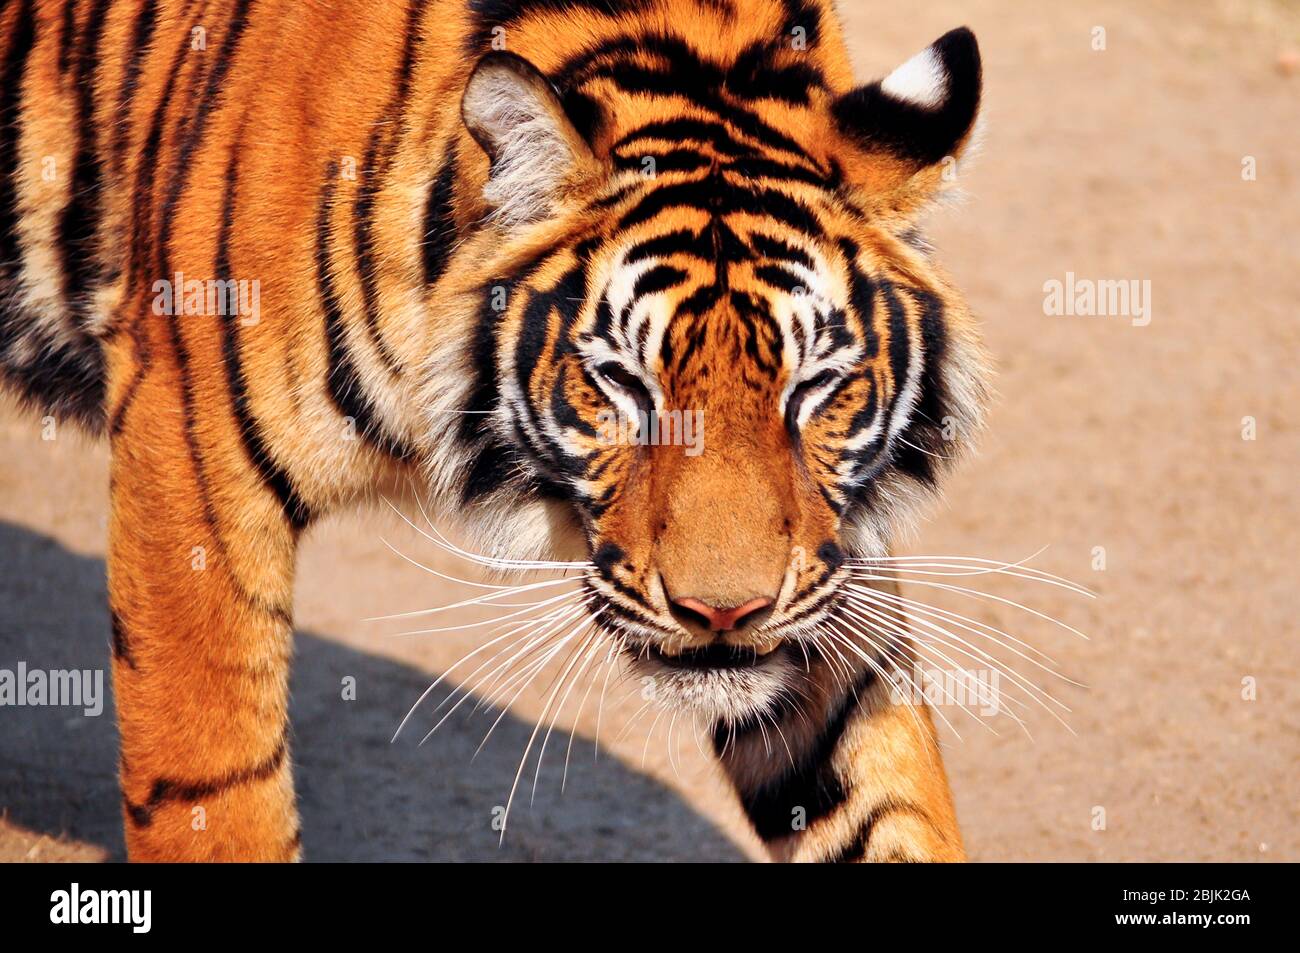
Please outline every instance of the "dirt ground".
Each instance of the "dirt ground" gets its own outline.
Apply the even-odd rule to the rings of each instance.
[[[950,27],[967,22],[979,36],[985,59],[987,133],[980,158],[958,169],[969,199],[935,216],[930,234],[980,316],[999,367],[998,400],[981,455],[964,468],[906,552],[1020,559],[1046,548],[1033,564],[1090,586],[1097,599],[996,577],[978,585],[1081,629],[1087,641],[1001,603],[937,600],[1038,646],[1087,689],[1043,680],[1066,706],[1068,730],[1039,709],[1026,715],[1032,739],[1005,717],[978,718],[947,708],[946,754],[969,852],[974,860],[1300,860],[1300,652],[1296,630],[1300,441],[1293,409],[1300,406],[1297,131],[1300,127],[1300,15],[1285,3],[925,2],[898,14],[896,4],[843,0],[842,6],[862,77],[880,75]],[[546,679],[522,695],[476,758],[473,752],[501,709],[449,720],[425,746],[416,743],[432,722],[428,703],[394,745],[393,729],[427,685],[477,644],[471,632],[401,637],[402,625],[366,618],[445,604],[472,594],[412,567],[384,545],[446,572],[468,572],[383,510],[333,520],[311,532],[301,562],[293,719],[306,855],[313,860],[744,860],[760,856],[736,804],[685,725],[650,724],[633,692],[615,687],[603,707],[598,741],[594,696],[577,720],[564,793],[560,780],[578,695],[560,717],[532,804],[530,764],[502,846],[492,825],[545,699]],[[0,411],[0,667],[105,668],[108,660],[103,568],[107,451],[71,436],[42,442],[39,421]],[[0,860],[121,859],[112,714],[91,719],[54,707],[0,710]],[[1044,282],[1082,277],[1150,280],[1152,320],[1044,315]],[[357,700],[343,701],[341,683],[355,677]],[[1255,180],[1242,179],[1245,157],[1254,157]],[[1254,418],[1255,440],[1242,439],[1245,417]]]

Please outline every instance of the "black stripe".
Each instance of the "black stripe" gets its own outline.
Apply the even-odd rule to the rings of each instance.
[[[766,258],[776,260],[796,263],[811,271],[815,268],[812,258],[804,251],[779,238],[769,236],[759,232],[750,233],[749,238],[756,252]]]
[[[465,43],[468,53],[485,52],[493,38],[493,28],[505,27],[534,13],[571,13],[576,8],[610,17],[644,10],[656,4],[660,0],[470,0],[469,9],[475,19],[475,28],[467,32]]]
[[[158,165],[158,153],[163,141],[168,107],[174,102],[176,85],[182,72],[181,65],[191,41],[189,30],[178,30],[179,38],[167,75],[167,81],[154,109],[149,128],[137,159],[136,173],[131,206],[133,210],[131,248],[134,253],[131,264],[132,286],[151,288],[149,252],[157,233],[153,226],[155,212],[154,189]],[[167,278],[165,264],[157,278]]]
[[[515,378],[522,397],[522,405],[517,419],[518,431],[533,454],[546,464],[554,464],[554,453],[547,453],[552,447],[538,445],[531,437],[538,429],[532,402],[531,388],[533,376],[541,367],[541,360],[549,334],[552,313],[559,303],[556,295],[548,292],[527,291],[528,299],[523,308],[518,336],[515,342]],[[568,287],[567,275],[560,283],[561,287]]]
[[[548,249],[520,264],[512,277],[489,280],[481,285],[479,291],[482,299],[469,348],[470,365],[474,374],[474,384],[465,403],[457,434],[458,440],[472,452],[467,479],[462,489],[462,502],[472,503],[508,486],[517,486],[525,468],[519,451],[503,443],[491,424],[491,413],[497,409],[500,399],[497,352],[499,343],[500,322],[511,306],[511,299],[517,287],[525,286],[530,277],[545,266],[556,252]],[[498,311],[494,306],[498,288],[504,289],[505,307]]]
[[[830,189],[834,184],[831,176],[774,159],[754,157],[756,158],[740,158],[725,166],[728,173],[739,175],[747,179],[768,179],[780,182],[796,182]]]
[[[816,554],[824,567],[815,579],[792,596],[790,601],[793,606],[808,595],[824,587],[844,563],[844,553],[833,540],[827,540],[818,547]],[[815,604],[790,616],[786,622],[790,623],[800,621],[834,599],[836,594],[833,590],[824,593],[816,600]]]
[[[402,460],[414,456],[414,450],[388,431],[367,394],[347,342],[341,303],[334,288],[330,262],[330,217],[337,180],[337,165],[331,162],[326,171],[326,179],[320,193],[316,226],[316,252],[317,282],[323,313],[329,365],[327,383],[332,400],[341,415],[352,420],[365,440],[379,450]]]
[[[236,308],[232,313],[221,316],[222,343],[225,368],[235,419],[246,454],[263,482],[275,495],[287,520],[295,531],[302,530],[311,520],[310,508],[299,496],[288,473],[275,462],[264,440],[260,424],[250,405],[247,381],[243,370],[238,325],[240,317]],[[242,143],[242,122],[226,169],[221,225],[219,230],[214,267],[216,281],[234,281],[234,274],[230,257],[230,245],[238,186],[238,158]]]
[[[623,260],[624,265],[631,265],[646,259],[664,257],[676,254],[686,255],[702,260],[710,260],[713,245],[707,229],[703,229],[698,233],[683,229],[655,236],[633,244],[626,253]]]
[[[86,339],[67,344],[41,336],[35,340],[36,356],[12,363],[6,362],[10,345],[19,337],[41,331],[20,312],[13,296],[13,283],[20,273],[21,249],[18,239],[18,171],[22,87],[30,56],[36,41],[36,20],[33,0],[24,0],[16,10],[5,44],[5,60],[0,78],[0,303],[0,378],[15,390],[20,400],[44,413],[74,418],[93,431],[103,424],[103,357],[97,342]]]
[[[635,63],[619,62],[595,68],[583,76],[583,81],[610,80],[627,93],[635,95],[682,97],[724,118],[746,136],[767,147],[789,153],[815,166],[814,160],[798,142],[770,125],[746,108],[726,99],[716,92],[718,79],[705,71],[692,68],[690,64],[675,65],[662,71],[649,69]]]
[[[912,802],[887,797],[872,808],[852,839],[825,861],[829,863],[850,863],[864,859],[869,848],[871,837],[877,825],[888,816],[901,814],[917,817],[934,826],[929,816],[919,805]],[[898,862],[906,862],[908,858],[891,855]]]
[[[819,70],[807,62],[807,56],[795,62],[778,64],[773,61],[780,50],[769,42],[754,43],[741,53],[727,69],[725,80],[725,90],[735,96],[750,100],[769,98],[796,105],[808,105],[810,91],[815,88],[824,88],[824,77]],[[781,37],[780,43],[788,45],[793,37]]]
[[[458,430],[458,437],[462,442],[475,448],[466,483],[462,491],[462,499],[467,503],[489,494],[500,487],[509,468],[519,463],[518,454],[500,443],[491,427],[490,416],[497,408],[500,398],[497,376],[498,369],[497,352],[500,317],[509,307],[509,300],[514,290],[514,281],[499,280],[485,283],[481,290],[482,300],[470,345],[470,362],[475,378],[474,385],[466,402]],[[499,310],[495,307],[498,292],[494,289],[503,289],[505,306]]]
[[[379,326],[378,283],[377,267],[375,258],[372,214],[376,197],[381,187],[381,172],[375,166],[382,136],[386,127],[381,122],[370,137],[362,169],[363,178],[353,205],[353,229],[354,255],[362,293],[362,311],[368,336],[374,345],[382,364],[393,375],[400,373],[399,363],[381,334]]]
[[[865,502],[866,495],[874,491],[875,485],[871,479],[879,470],[883,462],[880,456],[888,433],[888,420],[882,423],[881,431],[869,442],[844,455],[844,460],[852,460],[853,466],[848,479],[851,485],[844,489],[855,498]],[[877,384],[877,375],[864,373],[861,379],[872,381],[867,397],[854,415],[846,431],[846,439],[852,439],[870,426],[878,411],[880,388]]]
[[[108,431],[110,440],[121,433],[125,423],[126,416],[130,409],[138,392],[139,387],[148,369],[147,363],[141,360],[126,388],[124,394],[115,408],[109,421]],[[142,357],[140,346],[140,336],[133,333],[137,346],[137,360]]]
[[[462,501],[467,504],[480,500],[512,484],[511,474],[519,471],[522,461],[520,455],[512,448],[496,440],[492,440],[481,445],[475,452],[471,460],[462,489]]]
[[[642,298],[678,287],[689,278],[689,274],[681,269],[668,265],[657,265],[648,269],[637,278],[632,291],[629,308],[634,306]]]
[[[421,21],[429,0],[417,0],[408,7],[407,21],[405,26],[403,56],[395,77],[396,85],[392,106],[396,107],[393,117],[400,121],[409,97],[412,76],[422,37],[420,31]]]
[[[133,670],[137,667],[130,645],[129,635],[121,618],[118,614],[110,609],[110,625],[112,654],[113,658],[124,663]]]
[[[177,206],[188,184],[190,174],[193,170],[192,155],[203,139],[208,119],[223,91],[223,83],[248,23],[248,12],[253,0],[237,0],[228,28],[216,57],[216,61],[208,73],[195,113],[187,124],[185,115],[181,116],[181,127],[186,130],[174,163],[170,188],[166,194],[160,212],[158,276],[163,279],[171,275],[170,260],[170,240]]]
[[[820,237],[822,230],[816,216],[802,201],[773,189],[744,188],[728,182],[715,174],[705,178],[667,184],[651,190],[626,212],[616,226],[618,230],[625,230],[651,220],[666,210],[686,207],[706,212],[715,217],[744,213],[757,216],[768,216],[810,237]]]
[[[832,574],[842,566],[846,557],[840,546],[833,540],[826,540],[817,548],[816,555],[826,565],[828,575]]]
[[[708,144],[721,155],[733,158],[756,155],[752,149],[735,138],[722,122],[690,118],[678,118],[652,122],[631,131],[625,135],[610,148],[613,153],[629,154],[633,143],[649,140],[657,140],[675,144],[685,141],[694,141]]]
[[[638,171],[650,177],[661,173],[698,171],[710,165],[711,160],[696,150],[690,149],[672,149],[661,153],[648,152],[641,155],[630,155],[614,154],[613,159],[613,166],[620,171]],[[647,158],[653,161],[649,166],[646,162]]]
[[[157,809],[168,802],[192,802],[210,798],[234,787],[266,780],[274,777],[284,763],[288,752],[287,741],[282,733],[281,739],[274,751],[265,760],[246,768],[229,772],[215,779],[197,781],[160,778],[155,781],[146,802],[137,806],[124,797],[127,813],[136,827],[149,827]]]
[[[908,424],[893,458],[893,467],[932,487],[937,481],[937,462],[952,454],[951,446],[943,437],[944,420],[950,415],[949,394],[943,376],[943,366],[946,358],[947,342],[941,301],[936,295],[917,289],[908,289],[907,293],[915,299],[920,309],[921,338],[924,358],[919,395]]]
[[[115,166],[119,171],[125,168],[126,150],[130,134],[130,114],[145,59],[151,51],[151,45],[157,19],[157,0],[144,0],[137,15],[118,93],[112,147]]]
[[[605,541],[596,548],[592,557],[592,562],[603,577],[608,581],[614,582],[613,569],[620,562],[626,558],[626,554],[624,550],[613,542]]]
[[[70,71],[72,64],[72,52],[75,45],[76,27],[76,8],[79,0],[64,0],[62,11],[57,63],[61,76],[65,76]]]
[[[457,157],[454,138],[451,138],[444,152],[441,169],[429,192],[423,219],[422,259],[424,281],[426,288],[436,283],[442,276],[447,266],[455,240],[454,194],[457,168]]]
[[[363,170],[364,176],[353,205],[354,252],[362,293],[363,314],[368,335],[385,367],[394,375],[401,374],[400,365],[381,332],[379,312],[379,276],[375,250],[374,221],[375,204],[400,139],[411,86],[411,76],[421,39],[419,25],[427,0],[417,0],[407,8],[402,56],[396,72],[394,93],[372,133],[367,146]]]
[[[858,324],[862,339],[865,360],[874,360],[879,352],[879,337],[874,324],[875,312],[876,286],[870,277],[861,268],[858,261],[859,250],[855,243],[843,239],[840,243],[849,273],[851,311]]]
[[[860,696],[867,691],[877,677],[874,669],[868,666],[859,675],[851,690],[847,692],[819,735],[801,755],[795,765],[787,768],[780,777],[753,790],[740,792],[741,802],[757,833],[766,841],[792,835],[796,809],[802,809],[804,819],[809,824],[835,810],[847,799],[848,791],[830,762],[851,717],[857,710]],[[756,718],[750,722],[733,725],[721,722],[714,726],[713,739],[716,752],[721,756],[729,738],[757,732],[761,723]]]
[[[178,321],[173,318],[165,323],[180,380],[182,434],[189,454],[204,520],[211,533],[214,544],[224,560],[224,568],[233,588],[250,608],[269,615],[291,628],[292,616],[288,609],[265,601],[257,594],[248,590],[236,570],[236,563],[230,559],[213,500],[213,495],[204,460],[202,449],[198,441],[193,392],[193,376]]]
[[[810,594],[815,594],[817,584],[808,587],[791,599],[792,610],[787,610],[787,624],[796,624],[820,612],[837,598],[834,591],[824,592],[819,595],[815,595],[808,605],[800,609],[793,609],[797,605],[799,600]],[[835,504],[830,499],[826,500],[833,510],[837,510]]]
[[[162,142],[167,110],[173,99],[182,61],[191,41],[189,29],[182,29],[167,74],[167,80],[151,116],[148,130],[137,158],[135,180],[132,186],[131,203],[129,278],[138,286],[148,287],[152,284],[148,276],[150,243],[156,235],[153,225],[154,209],[153,193],[156,176],[158,152]],[[136,319],[130,325],[130,334],[135,345],[135,355],[138,365],[110,421],[109,432],[111,438],[120,434],[139,387],[152,366],[152,345]],[[112,338],[123,325],[115,315],[107,330],[107,337]],[[192,0],[187,0],[184,13],[188,14]],[[152,35],[152,21],[149,30]]]
[[[793,38],[793,33],[796,28],[803,28],[806,39],[810,46],[816,44],[820,38],[821,32],[820,12],[814,0],[783,0],[786,16],[782,31],[784,37]]]
[[[549,404],[551,415],[555,424],[562,430],[572,430],[590,438],[596,438],[599,433],[579,412],[568,400],[567,391],[569,376],[568,365],[558,364],[558,371],[552,386]],[[587,457],[580,457],[552,447],[552,454],[559,464],[556,476],[578,479],[582,478],[586,472]],[[585,372],[581,375],[586,378]]]
[[[76,48],[76,144],[69,197],[60,217],[58,230],[63,286],[62,294],[65,313],[72,316],[83,313],[98,270],[98,235],[101,213],[102,163],[99,151],[94,99],[96,66],[110,0],[96,0],[88,15],[88,24]]]
[[[65,345],[42,338],[39,355],[32,361],[13,368],[0,361],[0,376],[15,389],[20,399],[39,412],[74,419],[93,433],[97,433],[103,425],[104,372],[102,351],[94,341]],[[24,319],[16,311],[6,314],[0,313],[0,343],[16,337],[15,326]]]
[[[909,339],[910,335],[905,308],[893,284],[882,280],[880,287],[886,306],[889,333],[888,346],[888,356],[893,384],[888,413],[892,416],[897,402],[908,380],[911,347]]]
[[[0,77],[0,280],[17,274],[20,255],[17,226],[18,220],[17,171],[19,130],[18,118],[22,103],[22,88],[28,59],[35,43],[36,27],[33,8],[35,0],[23,0],[7,42],[3,73]],[[0,351],[8,342],[0,337]]]
[[[631,586],[612,578],[607,581],[611,588],[644,611],[639,613],[612,601],[607,604],[606,608],[608,612],[619,615],[630,620],[655,626],[659,610],[651,604],[648,597]],[[637,657],[637,648],[631,643],[627,643],[627,649],[632,652],[632,657]]]
[[[771,315],[766,302],[741,292],[732,292],[731,299],[735,314],[742,319],[743,349],[750,362],[739,367],[746,380],[752,380],[750,371],[757,370],[760,378],[770,381],[775,379],[781,368],[782,332],[778,323]]]
[[[554,336],[554,346],[550,361],[545,366],[561,366],[563,355],[570,346],[569,333],[574,318],[586,294],[587,270],[584,262],[580,261],[562,276],[550,290],[543,292],[531,292],[523,310],[519,336],[515,343],[516,383],[524,397],[522,413],[517,420],[517,432],[524,446],[532,455],[542,471],[550,478],[571,477],[581,471],[581,462],[553,443],[539,426],[531,397],[533,375],[543,366],[542,357],[549,334],[552,313],[559,316],[559,325]],[[561,400],[561,408],[568,406]]]
[[[788,295],[796,295],[807,291],[804,279],[781,265],[768,264],[759,266],[753,270],[755,278],[767,285]]]
[[[862,336],[863,355],[860,376],[871,383],[867,399],[857,410],[845,431],[845,440],[850,440],[872,424],[878,409],[878,397],[877,374],[868,367],[879,354],[880,340],[875,325],[877,285],[858,265],[856,244],[844,239],[840,244],[846,259],[849,277],[851,313]],[[865,480],[884,443],[888,429],[886,425],[873,440],[852,452],[854,467],[851,479]],[[847,334],[847,328],[835,334],[839,344],[839,334]]]
[[[778,63],[786,37],[774,44],[758,43],[746,49],[729,65],[705,59],[680,36],[642,32],[601,43],[568,60],[555,71],[555,79],[561,87],[582,86],[597,78],[610,79],[630,93],[684,97],[728,118],[740,117],[754,137],[807,158],[802,148],[740,105],[737,100],[774,99],[796,105],[808,104],[810,89],[825,86],[822,74],[803,57],[790,64]]]

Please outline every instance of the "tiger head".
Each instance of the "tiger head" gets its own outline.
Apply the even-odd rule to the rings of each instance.
[[[446,296],[447,326],[462,328],[445,345],[466,382],[458,393],[441,390],[428,404],[460,416],[432,415],[451,446],[434,467],[497,554],[556,560],[580,548],[598,620],[672,701],[724,719],[744,717],[773,702],[803,665],[801,639],[834,612],[850,558],[881,555],[947,464],[978,429],[985,397],[985,366],[970,316],[919,236],[919,218],[950,181],[973,134],[982,75],[975,37],[963,29],[950,32],[882,81],[854,88],[846,60],[754,40],[718,60],[668,33],[538,66],[505,52],[481,60],[461,101],[464,124],[483,153],[479,183],[487,225],[460,253],[461,289]]]

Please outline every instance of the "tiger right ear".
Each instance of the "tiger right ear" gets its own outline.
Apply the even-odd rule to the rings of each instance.
[[[965,27],[950,31],[881,80],[853,90],[839,97],[832,106],[835,123],[848,145],[847,177],[873,190],[887,191],[910,181],[924,191],[939,185],[940,164],[957,159],[972,137],[981,97],[982,73],[980,54],[974,34]],[[918,172],[933,172],[915,181]]]
[[[569,190],[585,177],[595,161],[586,142],[571,123],[553,86],[535,66],[515,54],[497,51],[486,54],[477,64],[469,80],[460,105],[464,124],[490,159],[489,179],[482,194],[493,210],[493,218],[508,227],[526,225],[553,215]]]

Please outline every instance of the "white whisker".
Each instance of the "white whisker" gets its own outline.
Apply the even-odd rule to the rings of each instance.
[[[598,704],[598,708],[594,743],[593,760],[598,759],[600,733],[602,725],[603,709],[610,678],[617,666],[607,661],[607,670]],[[623,641],[617,636],[613,636],[615,641],[611,648],[611,655]]]
[[[897,622],[862,604],[858,605],[849,612],[865,614],[891,625],[903,636],[940,654],[957,670],[964,668],[935,646],[942,645],[991,667],[1020,687],[1033,700],[1068,730],[1072,730],[1056,711],[1046,704],[1044,698],[1068,712],[1069,708],[1045,690],[1023,676],[1014,669],[1001,666],[993,656],[946,630],[922,620],[918,620],[935,632],[938,636],[922,636],[903,627]],[[1022,727],[1028,735],[1028,728],[1021,722]],[[954,639],[962,645],[955,644],[948,639]],[[961,646],[965,646],[974,651],[969,651]],[[1008,710],[1015,720],[1019,720]]]
[[[951,584],[919,580],[908,580],[909,585],[929,587],[953,592],[977,599],[987,599],[1016,608],[1067,630],[1085,640],[1090,641],[1087,635],[1070,625],[1029,607],[1005,598],[978,590]],[[861,580],[887,582],[898,582],[892,577],[855,573],[856,578]]]
[[[567,783],[567,776],[574,742],[577,732],[571,728],[566,751],[561,783],[561,795],[565,791]],[[588,681],[587,686],[574,718],[575,729],[581,719],[591,693],[596,683],[596,672]],[[599,664],[608,670],[610,662],[610,657],[607,650],[606,658]],[[597,642],[594,648],[599,648],[601,643]]]
[[[514,587],[507,592],[485,594],[443,606],[428,609],[411,611],[366,619],[367,622],[384,621],[408,618],[424,615],[429,615],[472,606],[493,607],[493,599],[511,596],[563,584],[569,584],[575,582],[574,578],[563,577]]]
[[[480,665],[467,679],[465,683],[454,690],[434,709],[434,716],[460,692],[461,696],[425,736],[421,743],[425,743],[455,711],[478,691],[482,691],[486,681],[489,689],[501,672],[506,671],[524,654],[534,647],[543,644],[559,630],[583,614],[585,605],[564,607],[564,610],[531,632],[526,632],[507,647]],[[512,650],[514,654],[500,663],[475,684],[472,678],[484,668],[493,665],[503,653]],[[471,711],[476,711],[493,703],[494,697],[480,699]],[[522,624],[516,631],[524,630],[532,622]],[[523,648],[516,648],[521,642],[526,643]]]
[[[891,617],[868,611],[877,623],[887,625],[891,631],[880,631],[881,635],[892,643],[910,652],[916,657],[913,661],[927,662],[939,669],[946,664],[954,672],[962,671],[963,666],[937,646],[935,641],[911,631]],[[948,691],[941,682],[935,681],[939,688],[948,698],[968,715],[996,735],[997,731],[986,721],[982,721],[960,703],[952,692]],[[1032,738],[1025,723],[1008,709],[1008,715]],[[1004,701],[1019,705],[1027,711],[1028,706],[1009,695]],[[924,691],[913,678],[912,688],[924,698]],[[987,703],[990,699],[977,694],[977,700]],[[858,614],[859,619],[868,625],[872,623]],[[955,649],[944,641],[937,644]],[[943,713],[936,711],[941,717]]]
[[[878,604],[880,599],[901,607],[897,610],[911,621],[930,627],[934,624],[911,614],[916,611],[930,618],[952,623],[965,630],[1013,653],[1053,676],[1076,687],[1083,688],[1087,686],[1019,651],[1016,646],[1024,647],[1052,666],[1059,665],[1056,661],[1036,648],[993,626],[894,593],[882,592],[878,590],[869,590],[872,594],[870,598]],[[990,632],[1005,637],[1012,645],[988,633]],[[855,600],[863,598],[861,593],[850,597]],[[946,629],[939,629],[951,635]]]
[[[422,563],[402,552],[385,538],[381,536],[380,541],[392,552],[408,563],[424,572],[434,576],[460,585],[483,589],[504,590],[515,588],[511,585],[487,583],[456,577],[435,569]]]
[[[434,634],[478,628],[487,625],[499,624],[551,605],[578,597],[584,597],[579,601],[589,601],[594,597],[590,594],[584,595],[581,589],[565,592],[534,603],[528,603],[505,615],[492,617],[468,623],[415,630],[410,630],[394,633],[395,637],[401,637],[426,634]],[[497,608],[509,608],[509,606],[499,606],[492,605],[484,607]]]
[[[912,685],[913,689],[919,692],[919,687],[912,676],[904,671],[895,657],[895,653],[877,643],[865,633],[855,631],[848,633],[833,628],[831,633],[839,636],[839,640],[869,665],[881,677],[893,684],[892,680],[875,659],[870,657],[852,642],[853,637],[862,639],[873,649],[883,657],[900,677],[908,680]],[[921,737],[925,738],[929,735],[921,721],[915,705],[908,703],[909,711]],[[935,713],[959,740],[963,740],[961,735],[941,711],[934,708]],[[838,616],[835,620],[847,624],[848,620]],[[900,645],[901,648],[908,649],[908,645]]]
[[[441,674],[419,697],[402,720],[390,741],[394,742],[402,730],[413,715],[416,709],[451,673],[474,656],[501,641],[510,637],[522,629],[535,622],[546,621],[544,616],[542,620],[530,620],[502,635],[494,638],[468,653]]]
[[[872,565],[864,563],[850,567],[856,571],[883,572],[897,574],[902,582],[912,576],[965,577],[987,575],[997,575],[1054,586],[1088,598],[1097,598],[1093,592],[1070,581],[1037,574],[1014,567],[994,566],[965,566],[959,563],[930,561],[899,565]]]
[[[554,657],[558,655],[571,641],[584,635],[587,627],[591,624],[591,620],[585,620],[555,643],[538,661],[532,664],[532,674],[523,682],[507,704],[503,705],[502,709],[475,751],[475,757],[482,750],[501,721],[536,677]],[[524,765],[522,761],[511,790],[512,798]],[[529,742],[529,748],[525,748],[525,757],[540,727],[540,722],[535,727]],[[510,804],[506,805],[506,815],[508,816]]]
[[[550,655],[546,643],[557,631],[580,617],[583,613],[573,613],[544,633],[539,633],[484,679],[484,683],[477,688],[483,695],[473,708],[473,713],[491,707],[523,679],[527,679],[536,674],[549,662]],[[579,630],[590,622],[590,618],[578,620]],[[519,669],[511,672],[511,667],[520,663]]]
[[[573,658],[558,678],[561,684],[568,678],[568,686],[560,697],[538,752],[536,768],[530,804],[534,801],[545,751],[560,714],[571,693],[593,656],[593,650],[599,647],[600,630],[593,626],[583,642],[575,650]],[[544,721],[546,716],[546,707],[537,720]],[[583,660],[577,669],[572,669],[580,656]]]
[[[485,556],[469,552],[457,546],[442,534],[429,516],[417,494],[415,501],[433,536],[407,520],[407,522],[428,540],[443,549],[463,559],[488,568],[503,570],[565,569],[586,569],[594,565],[589,561],[569,561],[508,559]],[[396,512],[402,515],[397,507],[385,498],[385,502]]]
[[[541,728],[542,723],[539,718],[533,729],[525,746],[507,798],[503,814],[500,842],[504,841],[505,832],[513,802],[529,753]],[[546,657],[547,661],[555,656],[571,640],[584,630],[580,628],[562,639]],[[503,709],[502,716],[510,708],[535,677],[535,673],[520,688],[511,701],[510,705]],[[478,750],[481,751],[488,739],[486,735]],[[555,693],[545,702],[548,708]],[[492,725],[494,730],[501,717]]]
[[[657,712],[647,731],[641,761],[641,768],[644,770],[648,754],[649,745],[652,739],[654,730],[662,718],[670,709],[666,706],[661,705],[657,707]]]
[[[1016,570],[1015,575],[1028,574],[1042,581],[1052,581],[1089,598],[1096,598],[1096,594],[1085,587],[1061,576],[1026,565],[1044,552],[1049,547],[1043,546],[1036,552],[1020,560],[1009,562],[978,557],[939,555],[882,556],[869,557],[847,560],[850,565],[910,572],[909,567],[968,569],[966,573],[954,573],[954,575],[977,574],[976,567],[990,567],[992,571],[1005,570]],[[957,564],[943,566],[929,564]]]

